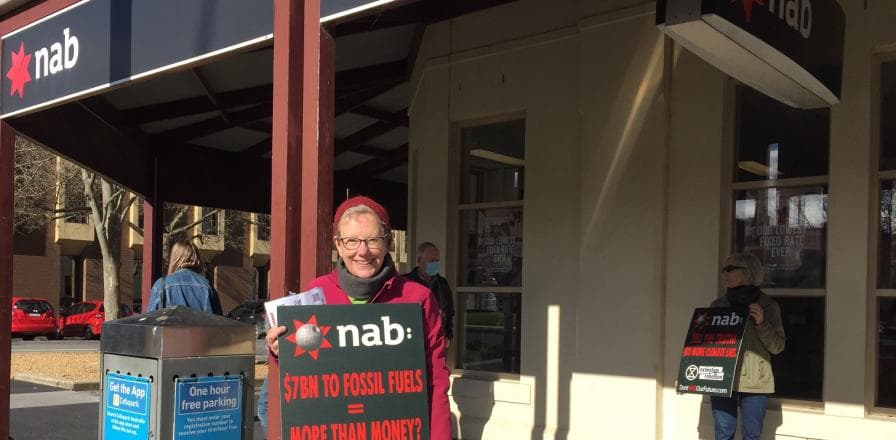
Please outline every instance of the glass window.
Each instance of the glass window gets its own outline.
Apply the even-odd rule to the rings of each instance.
[[[203,235],[221,235],[220,224],[220,217],[222,212],[213,208],[209,208],[203,207],[200,211],[202,216],[201,231]]]
[[[878,298],[877,353],[877,369],[878,373],[876,402],[876,406],[896,407],[896,298]]]
[[[878,215],[877,266],[876,317],[877,325],[876,352],[876,379],[875,406],[896,408],[896,299],[893,295],[893,289],[896,289],[896,205],[896,124],[891,123],[896,117],[896,62],[886,62],[881,65],[880,114],[880,131]]]
[[[525,119],[466,128],[462,130],[464,180],[463,180],[462,203],[483,203],[519,200],[523,200],[525,125]]]
[[[739,87],[737,93],[737,121],[733,181],[732,244],[735,252],[749,252],[759,257],[766,269],[762,286],[780,305],[787,339],[784,351],[771,357],[777,396],[783,398],[822,401],[824,356],[826,261],[827,252],[828,184],[830,113],[828,109],[808,110],[791,108],[747,87]]]
[[[461,323],[465,330],[463,336],[463,356],[460,362],[460,368],[473,370],[516,373],[520,373],[520,314],[521,310],[520,295],[501,293],[466,293],[460,295],[460,303],[463,314]]]
[[[878,246],[878,265],[877,288],[882,289],[896,289],[896,204],[896,180],[885,180],[880,183],[879,211]]]
[[[738,182],[771,180],[824,175],[828,173],[828,158],[830,113],[828,109],[810,110],[798,110],[776,101],[748,87],[738,87],[738,113],[736,176]]]
[[[763,286],[773,288],[823,288],[825,284],[827,213],[828,196],[826,186],[790,188],[766,188],[738,191],[735,195],[735,241],[737,250],[752,252],[764,262],[766,269],[766,277]]]
[[[881,97],[880,120],[883,121],[893,121],[896,116],[896,62],[891,62],[882,64],[881,73],[881,89],[880,93]],[[880,130],[881,141],[880,150],[880,159],[879,170],[896,170],[896,124],[890,124],[882,122]]]
[[[27,313],[42,313],[50,311],[54,311],[52,307],[48,302],[39,300],[27,300],[21,300],[17,301],[13,307],[24,311]]]
[[[257,214],[255,218],[257,229],[256,227],[257,234],[256,238],[259,240],[270,241],[270,214]]]
[[[818,360],[823,359],[824,345],[825,304],[823,297],[786,297],[778,296],[774,298],[780,306],[786,336],[785,351],[770,358],[775,378],[775,393],[776,397],[821,401],[822,397],[824,363]]]
[[[461,194],[459,203],[458,260],[457,283],[459,290],[458,320],[461,331],[456,332],[459,340],[458,366],[463,369],[511,373],[520,373],[520,325],[523,248],[523,223],[525,119],[513,120],[461,128],[460,138],[462,154],[461,167]]]
[[[269,269],[269,264],[264,266],[256,266],[254,271],[255,285],[255,297],[260,300],[268,299]]]

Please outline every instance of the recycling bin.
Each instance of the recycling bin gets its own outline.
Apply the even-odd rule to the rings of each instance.
[[[248,440],[252,438],[254,418],[254,385],[255,335],[253,326],[181,306],[176,306],[144,314],[108,322],[103,325],[101,343],[101,403],[99,434],[100,440],[140,439],[152,440],[165,439],[188,440],[209,439]]]

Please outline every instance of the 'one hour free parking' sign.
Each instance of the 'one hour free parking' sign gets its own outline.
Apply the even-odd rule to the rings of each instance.
[[[174,433],[173,438],[177,440],[240,440],[242,431],[242,376],[211,376],[195,378],[177,378],[175,385]]]

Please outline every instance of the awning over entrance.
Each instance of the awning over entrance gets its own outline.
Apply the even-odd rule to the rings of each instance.
[[[126,9],[111,0],[79,2],[23,30],[10,32],[3,38],[7,65],[15,61],[11,55],[22,46],[30,79],[3,77],[3,110],[5,119],[20,133],[146,197],[174,202],[269,213],[273,65],[272,10],[254,7],[243,13],[241,3],[198,2],[185,9],[178,1],[137,3]],[[366,193],[382,200],[393,213],[398,228],[404,227],[406,215],[408,77],[425,25],[507,1],[436,2],[354,1],[322,2],[323,25],[335,39],[334,198],[341,199],[348,193]],[[108,34],[131,39],[131,45],[110,44],[106,33],[88,32],[97,16]],[[60,44],[61,69],[53,74],[53,44]],[[238,33],[225,32],[239,22],[242,27]],[[204,183],[184,185],[183,179]],[[213,15],[217,20],[199,19]]]
[[[15,133],[24,135],[144,197],[144,297],[159,271],[161,203],[173,202],[272,214],[271,297],[277,297],[297,288],[330,266],[328,231],[333,199],[341,199],[348,193],[364,193],[380,200],[392,211],[393,225],[403,227],[406,220],[408,78],[426,25],[504,3],[511,0],[438,1],[284,0],[249,2],[156,0],[151,2],[48,0],[23,3],[0,1],[0,9],[18,7],[0,22],[2,81],[0,85],[0,180],[0,248],[0,325],[8,324],[12,270],[13,154]],[[8,431],[8,387],[0,387],[0,438]],[[0,350],[9,348],[9,333],[0,335]],[[0,370],[8,376],[8,361]]]

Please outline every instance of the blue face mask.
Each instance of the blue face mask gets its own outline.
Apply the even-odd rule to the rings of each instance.
[[[435,261],[437,262],[428,262],[425,267],[425,273],[429,276],[433,276],[438,274],[439,272],[439,262]]]

